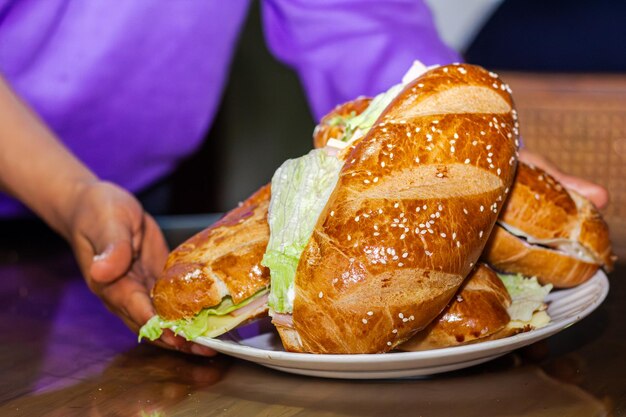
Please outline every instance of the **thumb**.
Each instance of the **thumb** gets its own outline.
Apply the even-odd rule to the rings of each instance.
[[[108,227],[104,234],[94,239],[91,243],[95,253],[89,271],[90,275],[95,282],[106,283],[114,281],[122,276],[130,269],[133,259],[133,247],[131,241],[131,231],[120,225]]]

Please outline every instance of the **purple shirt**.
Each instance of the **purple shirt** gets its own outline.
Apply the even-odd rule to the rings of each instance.
[[[135,193],[171,172],[179,161],[198,147],[216,112],[223,90],[236,41],[249,6],[249,0],[138,0],[126,1],[96,0],[0,0],[0,71],[18,95],[29,104],[68,147],[101,178],[117,183]],[[314,115],[318,119],[335,105],[361,95],[372,95],[384,90],[398,81],[414,59],[421,59],[425,64],[446,63],[459,60],[458,55],[442,43],[437,35],[431,14],[421,0],[264,0],[261,5],[267,46],[278,59],[295,69],[300,76]],[[0,216],[14,216],[25,212],[16,202],[0,194]]]

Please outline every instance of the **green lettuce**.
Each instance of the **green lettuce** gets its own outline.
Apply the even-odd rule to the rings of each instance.
[[[154,341],[162,335],[163,329],[169,328],[177,334],[182,334],[189,341],[201,336],[212,337],[216,337],[232,329],[247,319],[246,315],[238,316],[229,315],[230,313],[248,304],[257,298],[267,293],[270,289],[263,289],[251,297],[235,305],[230,296],[224,297],[222,301],[218,306],[201,310],[195,317],[189,319],[171,320],[166,320],[157,315],[153,316],[140,330],[139,335],[139,341],[144,338]]]
[[[343,163],[335,157],[327,155],[323,150],[312,150],[307,155],[286,161],[274,174],[271,185],[272,192],[268,214],[268,221],[270,229],[270,238],[262,264],[270,269],[271,279],[271,288],[269,298],[269,305],[272,310],[281,313],[291,313],[293,307],[294,285],[295,274],[300,257],[311,235],[315,225],[329,197],[337,182],[339,173]]]
[[[359,136],[365,136],[382,113],[401,91],[405,87],[404,83],[395,85],[385,92],[378,95],[373,98],[369,105],[361,114],[347,118],[344,122],[346,126],[344,137],[339,140],[346,142],[350,142],[357,137],[356,132],[360,131]]]
[[[508,310],[509,315],[512,321],[530,322],[534,313],[545,308],[545,298],[551,290],[553,286],[549,284],[543,286],[538,282],[536,277],[526,278],[519,274],[515,275],[497,274],[504,284],[512,299],[512,303]]]
[[[430,68],[416,61],[404,76],[401,83],[394,85],[386,91],[375,96],[367,107],[361,114],[357,115],[353,113],[345,117],[337,116],[330,121],[330,125],[338,125],[345,126],[344,135],[339,140],[349,143],[358,137],[366,135],[382,113],[408,84]]]

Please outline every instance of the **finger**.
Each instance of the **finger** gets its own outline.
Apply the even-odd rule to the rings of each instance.
[[[210,357],[214,356],[218,353],[212,349],[190,341],[188,341],[184,338],[178,335],[175,335],[171,330],[167,329],[163,332],[160,340],[169,347],[174,349],[180,351],[191,354]]]
[[[573,177],[568,175],[564,175],[559,180],[565,187],[578,193],[590,200],[598,208],[604,208],[608,205],[609,199],[608,191],[604,187],[581,178]]]
[[[146,214],[144,220],[144,237],[143,248],[141,254],[141,258],[142,264],[146,270],[145,273],[156,279],[162,272],[169,253],[169,249],[162,233],[157,223],[150,215]]]
[[[91,278],[95,281],[101,283],[111,282],[123,276],[129,269],[131,265],[133,257],[133,249],[129,238],[111,236],[99,239],[99,242],[111,242],[109,243],[91,243],[95,247],[102,247],[104,244],[104,250],[95,253],[89,271]]]

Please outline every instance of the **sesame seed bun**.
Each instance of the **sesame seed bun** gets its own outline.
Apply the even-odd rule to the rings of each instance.
[[[323,353],[377,353],[391,350],[424,328],[444,309],[476,262],[487,240],[504,200],[505,190],[511,186],[516,165],[517,123],[508,87],[494,74],[472,65],[450,65],[429,71],[408,85],[388,107],[365,137],[345,149],[345,163],[340,173],[338,183],[320,217],[300,260],[296,274],[292,329],[278,328],[286,348],[293,351]]]
[[[168,320],[174,320],[193,317],[204,308],[217,306],[225,296],[230,296],[235,304],[248,298],[269,285],[269,270],[260,265],[267,243],[269,235],[267,216],[270,193],[270,188],[267,184],[239,206],[228,213],[215,224],[192,237],[171,252],[163,272],[157,281],[152,291],[153,302],[158,315]]]
[[[483,259],[497,269],[509,273],[521,273],[527,276],[537,276],[541,283],[550,283],[557,287],[565,288],[575,286],[589,279],[597,269],[603,267],[608,271],[612,269],[614,261],[609,238],[608,226],[596,208],[588,200],[576,193],[568,190],[542,169],[520,162],[515,181],[504,209],[498,220],[499,226],[492,235],[483,255]]]
[[[507,309],[511,304],[511,298],[504,285],[493,270],[484,264],[480,262],[472,271],[448,306],[430,325],[403,344],[399,346],[398,350],[411,351],[424,350],[454,346],[505,337],[517,331],[505,331],[510,320]]]

